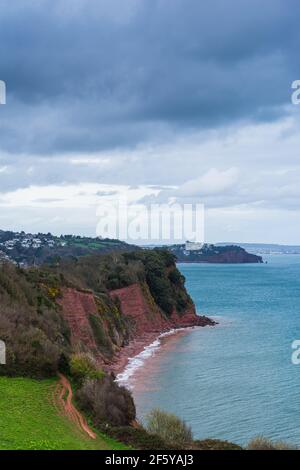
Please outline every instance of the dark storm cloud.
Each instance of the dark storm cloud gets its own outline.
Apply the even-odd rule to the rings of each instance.
[[[11,153],[38,154],[61,154],[65,152],[86,152],[129,147],[140,143],[159,140],[174,133],[197,129],[210,128],[244,119],[267,121],[283,115],[283,106],[290,102],[290,83],[297,78],[299,63],[298,47],[300,34],[299,23],[300,3],[296,0],[226,0],[140,0],[38,1],[14,2],[3,0],[1,4],[0,29],[0,78],[6,81],[8,90],[7,105],[0,108],[0,149]]]

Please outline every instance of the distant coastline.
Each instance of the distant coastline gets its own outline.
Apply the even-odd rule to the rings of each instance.
[[[300,245],[288,245],[272,243],[271,244],[261,243],[236,243],[222,242],[215,245],[220,246],[237,245],[243,248],[249,252],[255,254],[260,255],[264,255],[268,254],[272,255],[281,254],[300,254]]]
[[[172,245],[166,248],[176,256],[177,262],[194,263],[230,264],[260,263],[264,263],[261,256],[246,251],[243,247],[236,245],[219,246],[211,244],[204,244],[200,247],[195,249],[192,248],[192,243],[187,242],[186,244]]]

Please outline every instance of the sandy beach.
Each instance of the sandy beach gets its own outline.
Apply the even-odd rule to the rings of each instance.
[[[135,340],[122,351],[117,359],[115,364],[112,369],[116,376],[119,383],[129,388],[132,388],[132,380],[136,378],[138,374],[143,369],[145,364],[149,367],[150,360],[157,356],[160,351],[166,351],[174,348],[178,339],[183,336],[189,333],[192,329],[201,327],[187,327],[185,328],[171,329],[164,332],[145,335],[145,337],[140,339],[139,341]]]

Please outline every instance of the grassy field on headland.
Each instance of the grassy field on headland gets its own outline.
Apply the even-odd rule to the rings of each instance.
[[[117,442],[98,432],[95,440],[91,439],[75,427],[73,423],[60,413],[55,406],[53,399],[56,379],[44,380],[40,381],[24,378],[14,378],[0,377],[0,450],[89,450],[122,449],[127,448],[122,444]]]

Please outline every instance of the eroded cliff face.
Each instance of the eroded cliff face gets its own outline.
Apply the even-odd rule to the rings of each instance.
[[[64,288],[61,292],[61,298],[57,300],[62,309],[62,313],[69,326],[71,334],[71,344],[74,351],[79,352],[79,351],[91,353],[96,360],[103,365],[109,365],[118,351],[129,342],[131,336],[130,331],[130,327],[125,318],[121,313],[117,305],[106,295],[102,297],[96,295],[92,292],[84,291],[80,291],[75,288]]]
[[[74,347],[85,345],[87,348],[96,352],[97,348],[91,326],[89,320],[89,315],[96,315],[97,311],[97,307],[93,293],[86,293],[78,291],[75,289],[67,288],[63,290],[63,298],[58,300],[62,307],[64,316],[69,326],[71,334],[71,342]]]
[[[137,337],[147,332],[154,331],[158,333],[169,327],[169,323],[166,318],[162,314],[153,299],[146,285],[147,284],[132,284],[134,285],[111,291],[110,294],[113,299],[118,299],[120,303],[121,312],[130,321],[132,332],[132,336]]]
[[[120,301],[122,313],[135,324],[133,330],[135,336],[148,332],[161,332],[173,328],[210,325],[215,324],[211,320],[204,316],[197,316],[193,303],[183,312],[179,314],[175,308],[170,317],[164,316],[156,304],[153,299],[146,284],[134,284],[134,285],[113,291],[109,294],[114,298],[117,297]]]
[[[74,350],[90,352],[105,369],[120,371],[126,364],[128,357],[137,354],[160,334],[175,328],[212,325],[215,323],[210,318],[197,316],[193,303],[184,312],[178,313],[175,308],[170,317],[164,314],[155,302],[146,283],[135,283],[127,287],[110,291],[109,297],[100,298],[91,292],[79,291],[73,288],[65,288],[62,292],[62,296],[59,300],[63,315],[69,326],[71,333],[71,342]]]

